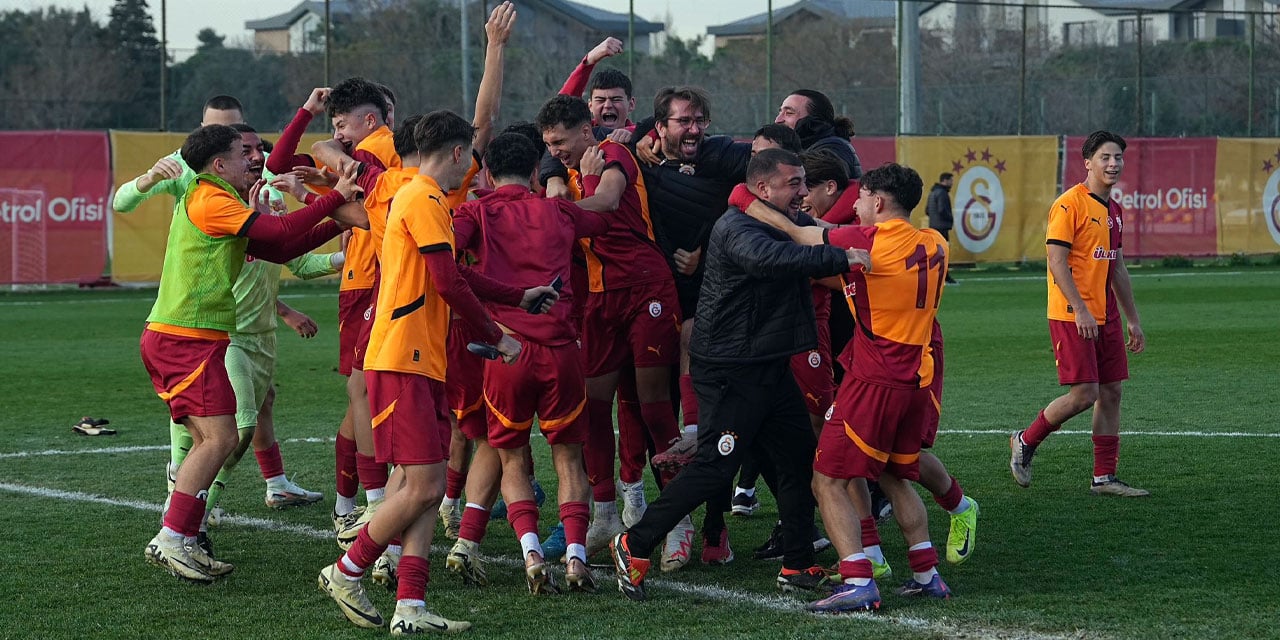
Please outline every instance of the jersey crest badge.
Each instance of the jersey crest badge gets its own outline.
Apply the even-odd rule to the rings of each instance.
[[[727,456],[732,454],[736,447],[736,435],[730,432],[726,432],[722,434],[717,443],[717,451],[723,456]]]
[[[810,367],[815,369],[820,367],[822,363],[822,358],[820,353],[816,350],[811,350],[808,356],[808,363]]]
[[[662,314],[663,308],[662,304],[657,300],[651,300],[648,305],[648,311],[652,318],[658,318]]]

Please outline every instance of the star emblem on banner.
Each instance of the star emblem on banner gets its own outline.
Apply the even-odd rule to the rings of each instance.
[[[970,149],[958,159],[952,161],[952,173],[960,173],[966,169],[969,165],[987,165],[999,174],[1003,174],[1008,170],[1007,161],[997,157],[991,152],[989,146],[980,152]]]
[[[1269,174],[1280,165],[1280,149],[1278,149],[1274,155],[1274,163],[1271,158],[1265,159],[1262,164],[1262,171]]]

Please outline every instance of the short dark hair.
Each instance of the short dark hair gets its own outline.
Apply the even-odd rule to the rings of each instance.
[[[459,144],[468,145],[473,143],[476,127],[454,112],[447,110],[438,110],[426,114],[414,127],[414,139],[419,153],[426,157]]]
[[[504,133],[491,140],[484,154],[484,162],[493,178],[518,178],[527,180],[538,165],[540,154],[531,141],[523,135],[516,133]]]
[[[746,172],[746,182],[750,185],[755,183],[760,179],[769,177],[777,171],[780,165],[803,167],[800,157],[795,153],[781,149],[767,149],[760,152],[750,159]]]
[[[1084,159],[1088,159],[1092,157],[1100,147],[1107,143],[1114,143],[1118,145],[1123,153],[1127,146],[1126,141],[1120,136],[1107,130],[1097,130],[1090,134],[1086,139],[1082,146],[1082,155]]]
[[[204,170],[213,158],[234,149],[237,141],[241,138],[241,134],[235,128],[225,125],[215,124],[201,127],[192,132],[187,138],[181,148],[180,154],[184,162],[198,173]]]
[[[591,121],[591,113],[585,101],[578,97],[565,95],[557,95],[546,102],[539,110],[535,118],[535,123],[540,132],[553,128],[557,125],[563,125],[565,129],[573,129]]]
[[[920,202],[923,190],[923,181],[917,172],[912,168],[895,163],[886,163],[865,173],[861,178],[861,187],[873,192],[877,191],[891,195],[895,201],[906,213],[910,213]]]
[[[624,73],[618,70],[606,68],[595,73],[592,77],[588,86],[588,96],[596,90],[623,89],[627,99],[632,97],[633,86],[630,78]]]
[[[806,172],[806,185],[813,186],[829,181],[835,181],[840,191],[845,189],[850,179],[846,162],[827,150],[821,150],[814,152],[801,152],[800,157]],[[785,125],[775,125],[780,126],[786,129]]]
[[[532,142],[540,155],[546,151],[546,144],[541,135],[541,133],[533,123],[528,121],[517,121],[507,126],[501,133],[504,134],[515,134],[524,136]]]
[[[403,157],[418,153],[418,150],[415,138],[415,129],[417,124],[423,119],[423,114],[414,114],[403,120],[393,134],[393,144],[397,155]]]
[[[797,133],[792,129],[782,124],[774,123],[769,123],[759,128],[755,133],[753,137],[763,137],[776,143],[781,148],[794,153],[798,153],[802,151],[803,147],[800,139]]]
[[[386,120],[388,109],[386,97],[377,84],[360,77],[353,77],[342,81],[332,89],[326,103],[327,117],[332,118],[350,113],[362,105],[369,105],[375,107],[380,113],[382,120]]]
[[[953,174],[949,172],[942,172],[939,177],[939,183],[953,178]]]
[[[820,122],[830,124],[835,128],[835,135],[846,139],[854,136],[855,132],[852,120],[844,116],[836,117],[832,101],[822,92],[809,89],[798,89],[789,94],[805,97],[809,102],[809,117]]]
[[[243,114],[244,109],[239,100],[232,96],[226,95],[217,95],[208,99],[203,105],[202,112],[209,109],[222,110],[235,110],[239,111]]]
[[[688,100],[692,109],[702,109],[704,117],[711,118],[711,100],[709,95],[703,88],[687,85],[678,87],[665,87],[658,92],[654,100],[654,116],[656,121],[665,123],[671,112],[671,102],[676,99]]]
[[[244,123],[233,123],[235,124],[228,125],[240,133],[258,133],[255,129],[249,125]]]
[[[385,100],[389,106],[395,106],[396,102],[396,97],[394,93],[390,88],[390,87],[382,83],[376,82],[372,82],[373,85],[378,88],[383,95]]]

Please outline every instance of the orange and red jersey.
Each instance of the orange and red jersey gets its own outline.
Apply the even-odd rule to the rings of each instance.
[[[933,378],[933,360],[929,348],[948,263],[945,240],[936,231],[916,228],[904,219],[894,219],[871,226],[850,226],[831,230],[828,234],[829,243],[840,247],[864,249],[870,252],[872,265],[869,272],[860,269],[845,275],[845,292],[857,323],[853,338],[839,358],[847,373],[867,383],[900,388],[921,388],[929,386]]]
[[[1068,266],[1076,286],[1090,313],[1100,325],[1111,319],[1118,319],[1118,308],[1111,289],[1111,284],[1122,241],[1122,209],[1116,201],[1103,199],[1093,195],[1084,184],[1077,184],[1056,199],[1049,213],[1046,244],[1069,248]],[[1075,322],[1075,312],[1062,293],[1050,271],[1048,275],[1048,319]]]
[[[339,291],[366,289],[372,288],[378,277],[378,269],[377,246],[370,232],[358,228],[352,230],[352,235],[345,252],[345,263]],[[400,158],[395,151],[393,134],[389,128],[383,125],[367,136],[352,150],[352,157],[358,161],[379,169],[398,169],[402,167]],[[366,206],[366,210],[372,219],[375,213]]]
[[[362,175],[361,186],[365,188],[364,205],[368,214],[369,222],[368,236],[377,262],[382,263],[382,245],[393,199],[402,187],[410,182],[417,173],[415,168],[398,167],[382,171],[370,170],[365,173],[373,179],[371,185]]]
[[[580,241],[586,258],[590,292],[602,292],[672,279],[670,269],[654,238],[645,185],[636,160],[625,146],[607,140],[600,143],[599,148],[604,155],[607,170],[615,167],[623,172],[627,183],[616,211],[604,214],[610,221],[610,229],[602,235]],[[582,192],[585,197],[593,196],[598,180],[582,180]],[[572,181],[581,180],[581,176],[571,172]]]
[[[426,376],[444,382],[446,369],[445,345],[450,321],[449,308],[434,284],[422,254],[429,251],[454,250],[450,211],[444,193],[432,178],[418,174],[398,191],[391,205],[383,242],[381,281],[365,364],[365,371],[395,371]]]

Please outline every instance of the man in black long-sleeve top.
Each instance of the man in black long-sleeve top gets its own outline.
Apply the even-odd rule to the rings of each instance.
[[[944,171],[932,188],[928,196],[926,204],[926,211],[929,227],[939,232],[949,242],[949,233],[953,226],[953,215],[950,190],[953,184],[953,174]],[[956,284],[949,271],[946,274],[946,283],[951,284]]]
[[[637,523],[610,543],[621,591],[633,600],[645,599],[643,580],[651,564],[649,556],[672,526],[715,492],[724,490],[747,452],[757,447],[773,459],[779,479],[778,503],[783,522],[785,556],[779,582],[783,588],[822,588],[826,579],[820,567],[814,567],[810,536],[814,502],[810,487],[815,442],[800,392],[789,369],[789,356],[816,346],[816,327],[808,280],[844,273],[867,258],[830,247],[801,247],[790,243],[784,235],[731,207],[713,226],[690,351],[700,411],[697,457],[668,486]],[[813,222],[798,210],[806,191],[803,166],[795,153],[768,149],[751,160],[746,173],[747,186],[756,196],[802,225]]]

